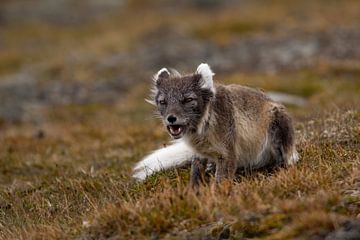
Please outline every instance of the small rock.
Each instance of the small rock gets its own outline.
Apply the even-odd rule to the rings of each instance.
[[[44,130],[38,130],[36,134],[35,135],[36,138],[39,139],[43,139],[45,137],[45,133]]]
[[[356,240],[360,239],[360,220],[358,217],[357,219],[349,221],[346,221],[342,226],[342,227],[328,234],[325,240]]]
[[[224,227],[220,234],[218,238],[220,240],[225,239],[229,239],[230,237],[230,230],[228,226]]]

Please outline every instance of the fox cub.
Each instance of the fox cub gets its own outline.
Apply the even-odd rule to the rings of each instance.
[[[192,162],[191,180],[193,185],[197,185],[204,170],[204,164],[202,158],[216,164],[215,177],[216,182],[221,182],[224,178],[233,179],[238,168],[252,169],[268,168],[291,165],[297,162],[299,158],[295,146],[292,122],[283,105],[273,101],[264,93],[254,89],[238,85],[228,85],[214,84],[213,79],[214,74],[208,64],[201,63],[194,74],[182,76],[174,70],[162,69],[154,76],[154,86],[152,99],[148,101],[156,106],[164,124],[168,132],[175,141],[172,145],[158,150],[146,157],[135,166],[133,177],[141,180],[154,173],[166,168],[177,167]]]

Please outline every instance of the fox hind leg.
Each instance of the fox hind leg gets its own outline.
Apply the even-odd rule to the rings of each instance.
[[[270,159],[269,165],[272,167],[286,166],[294,164],[298,159],[298,155],[295,148],[294,130],[293,128],[291,119],[284,110],[283,107],[277,106],[273,108],[273,118],[271,122],[269,127],[270,147],[271,161]]]

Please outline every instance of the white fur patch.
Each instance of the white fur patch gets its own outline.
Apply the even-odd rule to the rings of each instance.
[[[196,71],[196,73],[201,75],[202,77],[203,83],[202,87],[205,88],[209,89],[214,92],[215,92],[215,90],[213,82],[213,76],[215,75],[212,71],[210,67],[207,63],[201,63],[198,67]]]
[[[168,69],[167,68],[163,68],[159,70],[154,76],[154,81],[156,82],[159,78],[160,75],[165,72],[170,76],[170,73]]]
[[[293,165],[297,162],[298,162],[300,157],[299,156],[298,152],[297,152],[295,149],[288,160],[287,164],[289,165]]]
[[[156,104],[154,100],[147,99],[143,99],[146,100],[144,101],[152,105],[156,106]]]
[[[208,104],[206,107],[206,108],[205,112],[200,121],[198,125],[197,133],[200,135],[202,135],[204,132],[206,122],[210,120],[210,108]]]
[[[270,154],[268,150],[269,146],[269,142],[268,135],[266,135],[265,140],[262,145],[261,149],[256,158],[254,162],[251,163],[252,167],[257,168],[264,166],[267,162],[269,158]]]
[[[192,158],[195,154],[191,147],[188,146],[184,141],[180,140],[171,145],[164,148],[159,149],[155,151],[151,154],[147,156],[138,163],[133,170],[134,172],[133,177],[139,181],[145,180],[146,177],[151,175],[162,170],[181,166],[187,163],[191,163]]]

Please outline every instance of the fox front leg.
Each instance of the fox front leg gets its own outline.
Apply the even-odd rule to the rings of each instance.
[[[234,179],[236,170],[235,161],[230,159],[225,159],[222,157],[220,157],[217,162],[216,165],[215,179],[216,183],[222,183],[220,182],[224,179],[232,180]]]
[[[196,188],[200,185],[201,181],[203,184],[205,180],[205,171],[207,164],[207,160],[206,158],[194,157],[191,164],[191,177],[190,181],[191,187]]]

